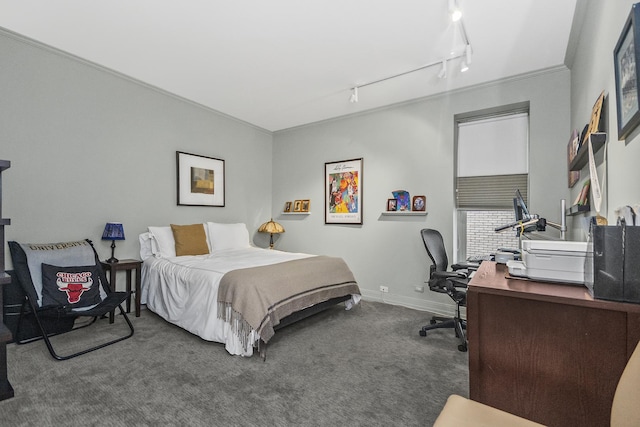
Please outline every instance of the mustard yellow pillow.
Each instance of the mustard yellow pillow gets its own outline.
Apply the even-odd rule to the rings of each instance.
[[[209,249],[206,240],[206,236],[203,224],[180,225],[170,224],[174,236],[176,256],[209,254]]]

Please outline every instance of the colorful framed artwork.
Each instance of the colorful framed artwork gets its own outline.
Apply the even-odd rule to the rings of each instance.
[[[224,160],[205,156],[186,153],[178,151],[176,152],[177,172],[177,205],[225,207],[225,164]]]
[[[640,33],[638,28],[640,15],[640,5],[634,4],[620,36],[614,50],[614,59],[617,115],[618,140],[624,140],[640,123],[639,84],[638,68],[637,63],[640,56],[640,44],[638,40]]]
[[[425,211],[426,209],[426,197],[422,195],[418,195],[420,196],[414,196],[412,200],[412,210],[415,211]]]
[[[309,212],[310,208],[310,200],[308,199],[303,199],[301,202],[301,212]]]
[[[284,212],[291,212],[292,210],[292,203],[293,202],[289,201],[285,203]]]
[[[396,211],[397,209],[397,199],[393,198],[395,199],[388,199],[387,204],[387,211]]]
[[[324,174],[325,196],[325,224],[363,224],[363,206],[362,202],[363,188],[363,158],[325,163]]]
[[[294,203],[294,207],[293,211],[296,212],[301,212],[302,210],[302,200],[295,200]]]

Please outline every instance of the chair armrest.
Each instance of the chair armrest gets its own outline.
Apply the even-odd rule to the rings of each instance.
[[[464,270],[462,269],[471,270],[476,270],[478,269],[480,265],[479,263],[469,262],[460,262],[462,263],[458,263],[451,265],[452,270]]]
[[[463,279],[467,277],[467,275],[463,273],[459,272],[451,271],[432,271],[432,276],[436,278],[441,278],[445,279],[450,278],[461,278]]]

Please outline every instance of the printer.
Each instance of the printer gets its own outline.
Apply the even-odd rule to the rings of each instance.
[[[523,240],[522,244],[521,261],[507,261],[507,267],[511,276],[528,278],[540,281],[560,282],[580,285],[584,285],[584,268],[587,252],[588,242],[565,241]]]

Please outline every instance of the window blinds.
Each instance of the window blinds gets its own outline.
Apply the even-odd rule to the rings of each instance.
[[[528,113],[520,113],[458,123],[456,197],[458,208],[469,209],[509,209],[513,207],[513,199],[516,189],[520,190],[526,202],[528,183]]]

